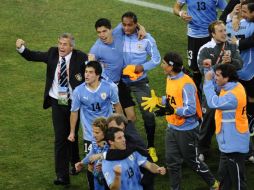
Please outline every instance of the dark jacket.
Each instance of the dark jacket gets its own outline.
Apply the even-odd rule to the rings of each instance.
[[[43,62],[47,64],[46,77],[46,81],[44,95],[44,99],[43,108],[46,109],[50,107],[51,103],[49,95],[50,87],[51,89],[52,85],[54,79],[55,73],[59,59],[58,47],[50,47],[48,51],[44,52],[28,50],[30,49],[26,48],[25,48],[24,52],[21,54],[26,60],[31,61],[39,62]],[[85,62],[87,61],[87,55],[84,53],[78,50],[73,49],[69,67],[69,79],[70,85],[72,89],[73,90],[84,81]]]
[[[215,66],[217,60],[222,50],[223,43],[217,45],[213,39],[211,41],[205,44],[200,48],[197,59],[199,68],[202,75],[204,74],[203,71],[203,60],[207,59],[211,59],[212,61],[212,66]],[[236,45],[230,44],[230,43],[226,41],[225,43],[224,50],[230,50],[231,54],[231,60],[232,60],[230,64],[234,65],[237,70],[241,69],[243,64],[239,51]],[[221,63],[222,60],[220,59],[218,63]]]

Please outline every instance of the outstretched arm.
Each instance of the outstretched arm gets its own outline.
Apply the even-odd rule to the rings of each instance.
[[[25,41],[22,39],[17,39],[16,44],[16,48],[17,50],[21,55],[23,57],[27,60],[30,61],[43,62],[47,63],[48,61],[48,52],[32,51],[25,47]]]
[[[149,162],[150,161],[145,161],[147,162],[143,165],[142,166],[147,169],[151,172],[155,174],[165,175],[166,174],[166,170],[165,167],[159,167],[157,164]]]
[[[192,18],[193,17],[189,16],[187,12],[183,10],[182,11],[182,7],[185,5],[178,2],[176,2],[173,8],[173,10],[174,14],[178,16],[184,20],[185,22],[189,22]]]

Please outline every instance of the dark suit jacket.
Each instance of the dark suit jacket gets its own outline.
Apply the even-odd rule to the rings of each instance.
[[[28,48],[25,48],[24,52],[21,54],[26,60],[30,61],[43,62],[47,64],[46,79],[45,89],[44,94],[44,99],[43,108],[46,109],[50,107],[51,105],[51,100],[49,96],[49,91],[52,86],[53,81],[54,79],[55,73],[59,59],[58,47],[52,47],[46,52],[42,52],[29,50]],[[78,50],[73,49],[72,54],[70,61],[69,70],[69,79],[70,85],[72,89],[73,90],[84,81],[85,61],[87,61],[87,55],[84,53]]]

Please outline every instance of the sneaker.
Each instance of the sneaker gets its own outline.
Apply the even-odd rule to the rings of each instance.
[[[204,154],[199,154],[199,160],[203,162],[205,161],[205,157]]]
[[[212,187],[210,187],[210,190],[219,190],[220,186],[219,180],[218,182],[216,179]]]
[[[149,147],[148,152],[151,157],[153,161],[153,162],[157,162],[158,160],[157,154],[156,153],[156,149],[153,147]]]
[[[248,161],[254,164],[254,156],[250,156],[248,159]]]

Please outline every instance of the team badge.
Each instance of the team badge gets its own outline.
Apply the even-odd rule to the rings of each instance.
[[[128,157],[132,162],[134,160],[134,156],[132,154]]]
[[[104,91],[102,94],[101,92],[101,97],[104,101],[106,99],[107,95]]]
[[[142,44],[140,43],[137,44],[137,48],[140,52],[141,51],[144,49]]]
[[[104,176],[106,180],[109,176],[109,172],[106,172],[104,175]]]
[[[82,77],[80,73],[79,73],[75,75],[76,80],[78,81],[82,81]]]

